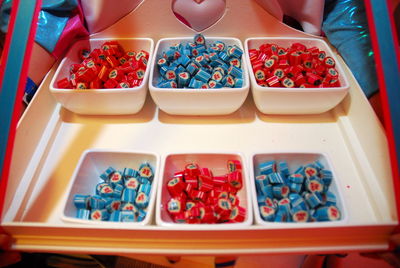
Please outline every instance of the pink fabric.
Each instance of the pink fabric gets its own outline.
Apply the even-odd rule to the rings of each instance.
[[[87,26],[90,33],[95,33],[100,31],[112,25],[133,10],[145,0],[142,0],[84,0],[80,0],[82,9],[83,10]],[[166,0],[160,0],[163,1],[168,1]]]
[[[67,50],[74,42],[76,40],[80,38],[88,36],[89,34],[88,32],[82,23],[81,16],[78,11],[78,14],[75,15],[69,19],[59,39],[55,48],[52,53],[53,56],[57,59],[61,57],[63,57]]]
[[[321,35],[321,26],[323,17],[324,5],[324,0],[261,0],[256,0],[262,7],[279,20],[282,20],[284,14],[290,16],[298,21],[302,26],[305,32],[316,35]]]

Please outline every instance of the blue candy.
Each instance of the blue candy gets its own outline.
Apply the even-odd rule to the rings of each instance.
[[[211,78],[211,74],[210,74],[206,71],[204,69],[200,69],[194,77],[196,79],[205,83],[207,83]]]
[[[146,212],[145,211],[140,209],[137,214],[137,222],[140,222],[144,220],[146,216]]]
[[[260,163],[259,166],[260,174],[263,175],[268,175],[276,171],[276,162],[274,161],[268,161],[266,162]]]
[[[151,184],[142,184],[141,186],[140,184],[139,192],[143,192],[144,193],[148,196],[150,195],[151,189]]]
[[[259,208],[261,217],[266,221],[274,221],[275,217],[275,209],[273,207],[265,206],[260,206]]]
[[[104,208],[106,204],[106,200],[100,196],[96,195],[90,197],[90,208],[93,209],[102,209]]]
[[[120,211],[121,222],[135,222],[135,215],[133,211],[124,210],[126,211]]]
[[[110,175],[114,173],[116,170],[112,167],[110,167],[106,169],[107,170],[103,172],[100,176],[100,178],[104,180],[104,181],[108,181]]]
[[[90,207],[89,205],[90,195],[86,195],[76,194],[73,201],[76,208],[81,209],[86,209]]]
[[[270,183],[273,184],[280,184],[284,183],[284,181],[280,173],[276,172],[272,173],[267,176]]]
[[[315,193],[310,193],[306,195],[305,199],[310,208],[315,208],[322,203],[322,197],[320,193],[318,192],[313,192]]]
[[[109,221],[118,222],[122,221],[122,218],[121,211],[114,211],[110,214],[109,219]]]
[[[121,197],[121,201],[124,202],[128,202],[133,203],[135,201],[137,194],[137,192],[133,189],[125,188],[122,193]]]
[[[190,81],[189,84],[189,88],[201,88],[201,87],[203,83],[204,82],[200,81],[193,77]]]
[[[222,51],[218,53],[219,58],[226,63],[230,62],[229,61],[229,57],[230,58],[228,54],[224,51]]]
[[[118,184],[114,187],[113,196],[115,198],[120,198],[123,190],[124,190],[125,187],[123,185],[119,184]]]
[[[124,168],[123,177],[125,181],[129,179],[130,178],[134,177],[135,178],[139,177],[139,173],[138,171],[131,168]]]
[[[135,200],[135,203],[138,208],[142,208],[142,209],[147,207],[149,203],[149,196],[147,195],[143,192],[139,192]]]
[[[79,209],[78,208],[76,217],[80,219],[89,220],[90,218],[90,210],[86,209],[81,209],[83,208]]]
[[[241,78],[243,75],[242,69],[235,66],[231,66],[228,70],[228,74],[232,75],[235,78]]]
[[[109,218],[109,214],[107,210],[105,209],[95,209],[91,211],[90,218],[92,220],[101,221],[108,220]]]
[[[261,193],[264,195],[268,197],[272,197],[274,196],[273,193],[273,186],[269,184],[267,185],[263,187],[262,186]]]
[[[244,83],[244,80],[241,78],[235,78],[235,88],[239,88],[243,87]]]
[[[243,54],[243,50],[237,46],[236,45],[232,45],[234,46],[229,47],[227,51],[229,56],[236,58],[241,58],[241,57]]]

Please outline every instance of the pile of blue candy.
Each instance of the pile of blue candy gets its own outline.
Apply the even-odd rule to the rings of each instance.
[[[75,194],[73,202],[77,209],[77,218],[87,220],[103,221],[122,222],[142,222],[146,216],[146,211],[148,206],[154,174],[151,166],[147,163],[142,163],[138,170],[130,168],[126,168],[122,171],[118,171],[111,167],[107,168],[99,177],[104,181],[96,185],[95,191],[95,195]]]
[[[181,43],[171,46],[168,50],[163,52],[162,56],[157,61],[158,70],[161,76],[159,81],[156,87],[163,88],[220,88],[224,87],[235,88],[239,88],[243,87],[243,81],[242,60],[243,50],[236,45],[228,46],[223,42],[217,41],[207,47],[205,37],[198,33],[194,38],[194,42]]]
[[[267,161],[259,164],[257,175],[255,179],[256,183],[257,197],[260,215],[263,220],[271,222],[303,222],[326,221],[333,221],[341,219],[341,214],[336,204],[336,197],[334,193],[329,190],[333,177],[332,172],[328,170],[318,161],[300,166],[291,174],[286,161]]]

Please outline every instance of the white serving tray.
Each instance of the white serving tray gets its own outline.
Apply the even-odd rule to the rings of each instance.
[[[384,131],[358,84],[340,57],[350,84],[350,91],[341,104],[332,110],[323,114],[302,116],[266,115],[257,111],[250,93],[241,109],[230,115],[220,116],[172,116],[158,110],[148,94],[143,110],[134,115],[106,116],[77,115],[60,107],[49,92],[50,82],[57,66],[50,71],[19,123],[16,136],[1,227],[14,237],[13,249],[31,251],[96,253],[119,254],[170,254],[211,255],[244,254],[363,251],[387,249],[389,236],[397,224],[397,220],[388,147]],[[346,222],[328,224],[310,228],[303,227],[286,229],[281,226],[241,226],[228,230],[196,230],[189,227],[182,230],[155,225],[154,221],[146,226],[122,226],[118,229],[105,226],[66,223],[61,220],[63,196],[82,152],[93,148],[157,152],[164,161],[166,154],[182,151],[233,151],[243,154],[247,164],[254,153],[277,151],[309,151],[325,153],[329,157],[341,186],[348,216]],[[305,34],[286,27],[264,11],[255,1],[228,0],[225,16],[214,26],[204,32],[204,36],[235,36],[243,42],[246,38],[257,36],[306,36]],[[169,1],[156,1],[146,0],[138,9],[95,37],[150,37],[156,42],[161,38],[179,36],[191,36],[192,32],[173,17]],[[242,19],[236,19],[240,13]]]

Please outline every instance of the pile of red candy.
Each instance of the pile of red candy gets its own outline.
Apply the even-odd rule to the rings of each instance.
[[[212,171],[207,168],[200,168],[196,163],[187,164],[184,170],[175,173],[173,177],[167,183],[167,188],[171,196],[166,205],[167,210],[175,223],[206,223],[210,224],[217,223],[228,223],[243,222],[246,217],[246,209],[239,205],[240,202],[237,193],[243,186],[241,165],[240,161],[234,160],[229,160],[227,165],[228,167],[228,173],[222,176],[213,176]]]
[[[82,61],[80,64],[72,64],[70,67],[70,74],[69,78],[63,78],[57,82],[57,88],[72,89],[91,89],[114,88],[131,88],[139,86],[143,79],[146,70],[149,57],[149,53],[143,50],[138,52],[130,51],[125,52],[117,41],[108,41],[92,51],[85,49],[79,50],[79,56]]]
[[[320,50],[316,47],[307,48],[306,46],[300,43],[294,43],[288,48],[284,48],[274,44],[263,44],[257,49],[249,49],[249,55],[256,81],[260,86],[267,87],[284,87],[291,88],[295,87],[306,88],[317,88],[340,87],[340,83],[338,77],[338,72],[335,68],[335,60],[331,57],[327,56],[325,51]]]

